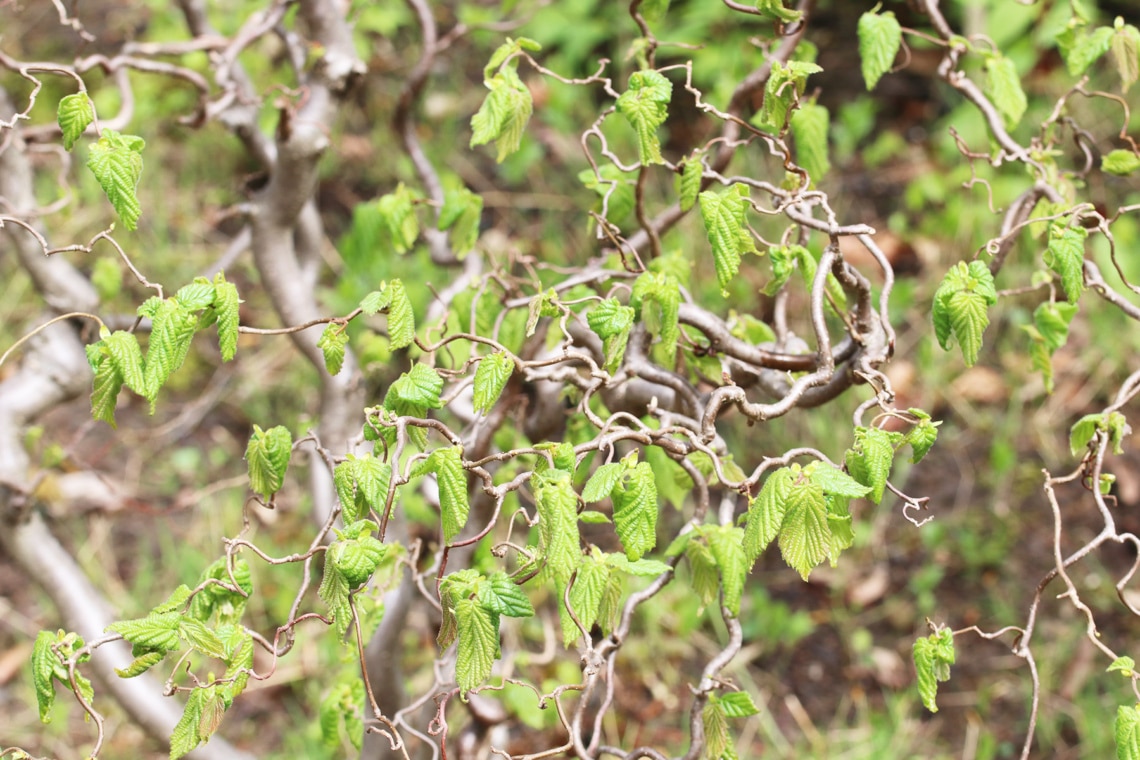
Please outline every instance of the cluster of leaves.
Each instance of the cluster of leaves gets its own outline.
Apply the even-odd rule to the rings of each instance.
[[[380,288],[367,294],[359,303],[358,312],[370,317],[381,312],[388,316],[389,347],[396,350],[408,347],[415,340],[415,320],[412,306],[401,279],[394,279],[389,282],[382,282]],[[349,338],[346,327],[350,317],[343,320],[333,320],[326,326],[318,340],[317,346],[322,350],[326,368],[330,375],[338,375],[342,369]],[[418,233],[412,235],[413,242]]]
[[[237,345],[240,301],[236,287],[220,273],[212,280],[197,278],[170,298],[151,297],[138,308],[138,318],[152,321],[145,358],[134,332],[101,330],[99,342],[86,346],[87,357],[95,376],[91,398],[93,418],[115,426],[115,411],[119,393],[123,385],[150,402],[152,412],[159,392],[170,377],[185,362],[193,336],[199,331],[216,325],[222,359],[227,362],[234,357]]]

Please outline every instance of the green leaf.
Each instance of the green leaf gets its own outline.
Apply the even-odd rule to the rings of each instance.
[[[778,534],[785,518],[788,494],[798,474],[791,468],[785,467],[770,474],[756,499],[750,503],[743,542],[745,557],[751,565]]]
[[[1106,27],[1100,27],[1089,33],[1085,32],[1077,33],[1072,44],[1067,46],[1062,45],[1062,53],[1065,60],[1070,74],[1074,76],[1083,75],[1089,66],[1105,54],[1110,48],[1113,29]]]
[[[58,104],[57,120],[62,132],[63,143],[65,150],[71,151],[75,143],[87,128],[94,121],[94,106],[86,92],[78,92],[63,97]]]
[[[740,718],[747,717],[760,713],[759,709],[748,692],[739,691],[726,693],[716,699],[727,718]]]
[[[58,670],[63,670],[66,679],[66,671],[52,646],[61,639],[63,632],[56,634],[46,631],[39,631],[33,649],[31,661],[32,676],[38,704],[40,721],[49,724],[55,696],[53,679]]]
[[[459,535],[467,521],[469,510],[467,480],[462,461],[462,449],[458,447],[448,447],[434,450],[428,459],[430,471],[437,473],[444,540],[449,544]]]
[[[390,299],[388,305],[388,331],[391,348],[395,350],[402,349],[412,344],[415,338],[415,321],[414,312],[402,281],[398,279],[393,279],[387,283],[387,290],[390,294]]]
[[[592,554],[583,557],[569,592],[570,607],[585,630],[589,631],[597,620],[601,602],[608,584],[611,570],[605,562]],[[581,632],[571,616],[563,611],[561,623],[564,646],[569,647],[573,646],[581,636]]]
[[[106,630],[120,635],[134,646],[137,654],[148,651],[170,652],[180,648],[180,626],[183,618],[177,611],[158,614],[150,614],[145,618],[122,621],[118,621],[107,626]]]
[[[201,621],[191,617],[182,617],[178,624],[178,630],[181,637],[195,650],[215,659],[224,660],[226,656],[226,649],[224,644],[214,631],[210,629]]]
[[[889,11],[884,13],[866,12],[860,18],[857,29],[862,70],[863,77],[868,91],[872,90],[882,76],[890,70],[901,46],[901,28],[893,12]]]
[[[791,106],[803,95],[806,88],[807,77],[823,70],[818,65],[809,62],[793,60],[783,64],[778,61],[773,61],[770,75],[766,83],[764,97],[760,110],[751,121],[761,129],[776,134],[783,134]]]
[[[1104,428],[1109,435],[1109,441],[1113,448],[1114,453],[1118,455],[1123,454],[1121,443],[1124,436],[1131,433],[1131,429],[1124,415],[1119,412],[1114,411],[1109,414]]]
[[[1132,657],[1122,656],[1115,659],[1106,670],[1106,672],[1120,672],[1126,678],[1130,679],[1135,671],[1135,662]]]
[[[441,395],[444,383],[443,378],[432,368],[424,364],[414,364],[409,372],[405,373],[390,386],[385,398],[384,407],[399,414],[422,417],[428,409],[438,409],[442,407]],[[412,408],[423,411],[413,411],[403,412],[404,408]],[[389,404],[390,396],[394,404]]]
[[[621,478],[626,469],[625,465],[620,462],[614,462],[599,467],[591,476],[583,488],[582,498],[585,503],[594,503],[600,501],[610,495],[616,485]]]
[[[236,624],[241,618],[253,588],[249,564],[243,559],[237,556],[233,561],[233,575],[232,580],[226,557],[220,557],[208,566],[199,576],[195,586],[205,586],[190,601],[189,615],[205,623],[216,613],[219,626],[227,624]],[[172,600],[175,604],[167,611],[180,610],[184,605],[185,601],[178,602],[175,596]],[[230,590],[236,582],[237,590]],[[220,581],[220,583],[207,583],[212,580]]]
[[[564,587],[581,562],[580,538],[577,517],[577,497],[571,485],[570,474],[562,470],[550,469],[535,475],[532,481],[537,510],[540,519],[539,526],[541,547],[546,566],[559,587]]]
[[[160,650],[152,650],[144,653],[137,657],[125,668],[116,668],[115,673],[121,678],[127,679],[136,677],[144,673],[155,665],[163,661],[167,653]]]
[[[1074,303],[1065,303],[1045,302],[1036,308],[1033,315],[1034,323],[1050,353],[1057,351],[1067,343],[1069,327],[1079,307]]]
[[[93,264],[90,279],[98,294],[101,301],[110,301],[118,297],[122,289],[122,271],[117,260],[110,257],[103,257],[95,260]]]
[[[122,135],[110,129],[104,129],[101,138],[90,147],[87,165],[99,183],[127,230],[136,230],[141,209],[136,193],[137,187],[143,168],[143,161],[141,153],[146,144],[142,138],[131,135]]]
[[[123,378],[110,359],[104,359],[99,365],[95,373],[91,398],[93,419],[106,422],[113,428],[117,427],[114,416],[117,398],[123,384]]]
[[[587,313],[587,322],[593,332],[603,339],[604,365],[607,370],[613,372],[619,367],[622,361],[636,314],[635,310],[611,298],[602,301]]]
[[[214,284],[215,295],[213,303],[213,307],[217,315],[217,327],[220,351],[223,361],[227,362],[233,359],[236,352],[239,330],[239,309],[241,301],[236,286],[225,280],[224,274],[219,272],[215,277]]]
[[[961,262],[948,271],[934,296],[933,319],[937,338],[943,349],[949,349],[949,339],[952,332],[961,346],[965,363],[970,366],[976,363],[982,342],[982,336],[988,324],[987,307],[996,303],[996,291],[992,276],[982,262],[974,261],[968,264]]]
[[[831,537],[823,489],[811,479],[803,479],[790,486],[787,494],[786,509],[778,540],[781,553],[788,565],[799,572],[805,581],[810,573],[828,554]]]
[[[680,184],[680,207],[682,211],[688,212],[696,202],[700,189],[703,172],[703,167],[700,159],[694,156],[684,159]]]
[[[1085,286],[1083,276],[1084,242],[1088,235],[1087,230],[1080,226],[1069,226],[1062,222],[1054,222],[1049,229],[1047,249],[1044,256],[1044,263],[1060,277],[1067,299],[1072,303],[1076,303],[1083,292]]]
[[[514,361],[507,353],[500,351],[488,355],[482,358],[479,363],[474,378],[473,405],[476,412],[488,413],[498,400],[514,369]]]
[[[669,565],[661,561],[643,558],[632,563],[623,553],[606,554],[606,562],[613,568],[622,572],[639,577],[656,577],[672,569]]]
[[[146,396],[146,384],[143,368],[143,358],[140,346],[134,334],[123,331],[117,331],[103,339],[110,361],[118,372],[126,386],[140,395]]]
[[[334,471],[334,481],[343,512],[343,519],[346,524],[354,523],[367,515],[369,510],[384,511],[391,480],[391,466],[373,456],[366,454],[358,456],[349,454],[344,462],[338,464]]]
[[[326,566],[331,565],[342,578],[348,589],[354,589],[367,583],[383,560],[387,547],[373,536],[365,534],[356,538],[347,538],[332,542],[326,554]]]
[[[541,50],[541,45],[532,39],[523,37],[516,40],[508,37],[500,47],[496,49],[484,70],[484,79],[489,79],[495,71],[523,50],[536,51]],[[512,61],[512,65],[517,65]]]
[[[318,596],[329,608],[330,616],[339,639],[343,639],[352,618],[352,609],[349,596],[349,584],[334,562],[326,558],[322,581],[318,589]]]
[[[1027,101],[1016,66],[1012,60],[1000,54],[986,56],[985,64],[986,78],[984,92],[994,104],[1001,115],[1006,129],[1011,130],[1015,128],[1024,114],[1027,107]]]
[[[679,324],[679,311],[681,299],[680,284],[676,277],[668,273],[651,271],[642,273],[635,282],[630,296],[630,305],[652,335],[657,335],[670,360],[675,356],[677,342],[681,334]]]
[[[1140,760],[1140,708],[1135,705],[1119,706],[1114,723],[1114,736],[1117,760]]]
[[[719,573],[723,590],[723,605],[734,616],[739,615],[743,589],[748,570],[748,564],[742,544],[745,530],[731,526],[716,526],[703,529],[711,553],[713,557]]]
[[[399,254],[405,253],[413,247],[419,235],[419,222],[415,212],[415,204],[419,197],[415,192],[407,188],[403,183],[399,183],[395,191],[378,198],[377,205],[381,224],[386,233],[395,252]]]
[[[872,490],[869,486],[862,485],[849,475],[825,462],[818,461],[805,468],[804,472],[826,493],[851,498],[863,497]]]
[[[701,715],[706,743],[704,757],[710,760],[737,760],[737,755],[733,741],[729,731],[727,720],[724,709],[719,702],[710,699],[703,709]]]
[[[1140,158],[1134,151],[1117,149],[1110,152],[1102,157],[1101,167],[1103,171],[1119,176],[1126,176],[1140,168]]]
[[[251,489],[264,499],[268,499],[280,489],[283,483],[291,455],[292,440],[290,432],[284,426],[276,426],[265,431],[255,424],[253,433],[248,444],[245,457],[247,461]]]
[[[933,446],[938,436],[938,426],[942,422],[932,422],[928,415],[923,418],[906,434],[905,442],[912,446],[912,457],[910,461],[916,464],[922,460]]]
[[[208,741],[222,720],[226,707],[225,697],[218,685],[204,687],[197,687],[191,690],[183,715],[172,731],[171,739],[170,758],[175,760],[187,754],[203,742]]]
[[[498,614],[510,617],[529,617],[534,615],[533,606],[523,590],[504,572],[496,572],[487,579],[478,583],[476,593],[480,604],[485,608]]]
[[[593,510],[586,510],[579,513],[578,518],[580,522],[587,524],[611,524],[612,522],[606,514]]]
[[[871,489],[868,499],[877,504],[881,501],[893,462],[895,452],[893,434],[878,428],[857,427],[855,431],[855,442],[853,448],[848,450],[845,459],[848,471],[855,480]]]
[[[472,599],[460,599],[455,607],[458,630],[458,646],[456,660],[456,677],[461,695],[483,684],[489,676],[499,648],[499,637],[497,621],[495,614]]]
[[[533,101],[529,90],[521,80],[514,67],[504,67],[484,84],[490,90],[479,110],[471,119],[472,135],[470,147],[488,143],[492,140],[496,141],[497,159],[500,163],[519,148],[524,131],[533,110]]]
[[[641,462],[614,486],[612,493],[614,505],[614,526],[627,558],[636,562],[656,545],[656,526],[658,513],[657,492],[653,470],[649,463]]]
[[[174,298],[183,308],[189,311],[198,311],[209,307],[213,304],[215,296],[214,284],[209,280],[203,277],[196,277],[193,282],[181,288],[175,293]]]
[[[790,124],[795,143],[797,163],[806,171],[813,182],[817,182],[831,170],[828,152],[829,111],[826,107],[813,103],[804,103],[792,114]]]
[[[329,374],[334,376],[338,374],[342,368],[346,352],[346,348],[349,338],[344,325],[333,323],[328,323],[325,328],[317,343],[317,347],[322,350],[326,368]]]
[[[153,304],[152,325],[144,367],[146,398],[153,404],[160,390],[172,374],[180,368],[188,354],[191,342],[198,325],[198,319],[194,313],[184,307],[176,299],[167,299]]]
[[[601,164],[598,171],[591,169],[584,170],[577,175],[580,182],[588,189],[593,190],[601,200],[593,207],[600,216],[604,210],[604,217],[612,224],[621,225],[631,216],[636,204],[634,184],[628,180],[620,169],[611,163]]]
[[[666,15],[670,4],[670,0],[644,0],[639,9],[640,13],[647,22],[652,24],[660,22]]]
[[[938,682],[950,680],[950,667],[955,661],[953,635],[949,628],[944,628],[926,637],[917,639],[913,646],[913,657],[916,670],[919,693],[924,705],[932,712],[937,712],[936,698]]]
[[[756,251],[751,235],[746,228],[746,212],[750,205],[747,199],[750,194],[746,185],[738,184],[722,193],[707,191],[699,195],[701,213],[707,236],[712,247],[716,271],[722,294],[726,292],[728,285],[738,274],[742,254]]]
[[[672,92],[672,83],[659,72],[651,70],[642,70],[631,75],[628,88],[617,100],[617,109],[633,127],[638,137],[639,159],[643,165],[663,163],[659,141],[656,131],[666,120],[668,106]]]
[[[1124,24],[1122,19],[1118,17],[1115,25],[1115,30],[1110,42],[1110,46],[1117,71],[1121,79],[1121,91],[1126,94],[1130,88],[1140,77],[1140,30],[1130,24]]]
[[[1089,443],[1104,423],[1104,414],[1090,414],[1083,417],[1071,427],[1070,440],[1070,449],[1074,456],[1082,455]]]
[[[439,230],[451,230],[450,243],[456,254],[461,256],[473,249],[478,240],[484,202],[482,197],[466,188],[462,187],[445,191],[444,202],[440,212],[437,225]]]

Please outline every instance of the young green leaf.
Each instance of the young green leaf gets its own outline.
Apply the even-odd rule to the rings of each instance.
[[[484,202],[482,197],[466,188],[462,187],[446,191],[437,224],[439,230],[451,230],[450,239],[451,246],[457,255],[464,255],[473,249],[478,239]]]
[[[778,534],[783,523],[785,516],[789,491],[797,476],[797,472],[785,466],[769,475],[757,497],[750,503],[748,512],[744,538],[742,543],[747,561],[752,565],[763,551]]]
[[[390,294],[388,307],[388,331],[391,348],[395,350],[402,349],[412,344],[415,338],[415,319],[412,306],[403,283],[400,279],[393,279],[387,283],[386,289]]]
[[[980,260],[968,263],[961,262],[949,270],[935,294],[932,313],[936,336],[942,348],[948,350],[951,333],[959,341],[966,366],[972,366],[976,363],[982,342],[982,336],[989,322],[987,308],[996,302],[996,288],[988,268]]]
[[[656,131],[667,119],[667,110],[672,92],[672,83],[658,71],[644,70],[631,74],[628,90],[617,99],[617,109],[626,119],[634,129],[638,137],[639,159],[643,165],[663,163],[659,141]]]
[[[942,422],[933,422],[929,416],[923,412],[917,424],[906,434],[905,443],[910,444],[912,448],[912,457],[910,461],[916,464],[922,460],[933,446],[937,439],[938,433],[938,426]],[[922,411],[911,408],[911,414]]]
[[[763,15],[786,24],[791,24],[800,20],[803,15],[803,11],[786,8],[784,4],[784,0],[756,0],[755,4],[758,11]]]
[[[198,325],[198,317],[184,307],[175,299],[167,299],[153,304],[153,309],[149,309],[152,325],[144,366],[145,396],[153,405],[158,393],[172,374],[180,368],[188,354],[191,342]],[[142,306],[139,315],[144,316]]]
[[[649,463],[641,462],[625,473],[625,478],[615,485],[612,492],[614,507],[614,526],[629,561],[637,561],[656,545],[656,526],[658,513],[657,492],[653,470]]]
[[[625,471],[625,465],[620,462],[613,462],[599,467],[591,476],[584,486],[582,494],[582,500],[587,503],[595,503],[609,496]]]
[[[1067,35],[1059,35],[1058,44],[1065,59],[1069,73],[1073,76],[1083,75],[1089,66],[1105,54],[1110,49],[1113,29],[1106,27],[1100,27],[1090,32],[1073,30]]]
[[[778,540],[781,553],[787,564],[798,572],[805,581],[810,573],[828,554],[831,537],[823,489],[811,479],[802,479],[790,487],[787,494],[786,509]]]
[[[790,124],[795,143],[797,163],[807,172],[812,181],[816,183],[829,173],[831,167],[828,154],[828,134],[830,114],[827,108],[814,102],[804,103],[792,114]]]
[[[141,137],[120,134],[111,129],[104,129],[101,138],[90,147],[87,165],[128,230],[136,230],[141,208],[136,193],[143,166],[142,152],[146,143]]]
[[[721,583],[716,561],[703,535],[704,529],[699,527],[694,533],[702,540],[689,540],[684,548],[685,554],[690,566],[692,586],[698,597],[703,608],[717,598]]]
[[[681,299],[680,284],[676,277],[670,273],[649,271],[641,274],[635,282],[630,297],[630,306],[645,325],[650,334],[658,336],[663,347],[670,359],[675,355],[677,343],[680,338],[679,313]]]
[[[764,97],[760,111],[752,118],[752,123],[761,129],[774,134],[783,134],[788,118],[788,114],[793,105],[804,93],[808,76],[822,71],[822,67],[810,62],[793,60],[783,64],[779,61],[773,61],[770,75],[766,83]]]
[[[221,660],[226,658],[226,648],[223,642],[214,631],[209,628],[202,622],[192,617],[182,616],[178,623],[178,630],[180,637],[188,643],[191,648],[209,657]]]
[[[696,202],[700,189],[703,172],[703,167],[699,158],[694,155],[684,159],[680,183],[680,207],[682,211],[688,212]]]
[[[804,473],[823,489],[824,493],[851,498],[857,498],[865,496],[872,490],[869,486],[862,485],[849,475],[839,470],[826,462],[818,461],[804,469]]]
[[[500,351],[483,357],[478,364],[474,379],[473,404],[475,411],[486,414],[494,407],[514,370],[514,361],[507,353]]]
[[[1124,24],[1122,18],[1118,17],[1114,26],[1114,32],[1110,42],[1110,46],[1117,71],[1121,80],[1121,91],[1126,94],[1130,88],[1140,77],[1140,30],[1131,24]]]
[[[134,646],[136,654],[148,651],[170,652],[180,648],[180,628],[183,618],[177,611],[157,614],[151,614],[144,618],[114,622],[106,630],[120,635]]]
[[[206,623],[216,614],[219,627],[228,624],[237,624],[241,618],[253,588],[249,565],[243,558],[237,557],[233,559],[232,576],[226,557],[221,557],[209,565],[200,575],[195,585],[203,587],[191,600],[188,614],[192,617]],[[181,610],[185,602],[174,604],[172,609]]]
[[[582,560],[569,591],[570,606],[582,627],[588,632],[596,622],[603,596],[608,585],[611,569],[603,560],[592,554],[587,554]],[[574,620],[560,605],[562,631],[564,646],[569,647],[573,646],[581,636],[581,632]]]
[[[462,461],[462,449],[458,447],[448,447],[434,450],[429,458],[431,471],[436,472],[439,489],[443,534],[445,542],[449,544],[459,535],[468,520],[469,504],[466,473]]]
[[[424,364],[414,364],[409,372],[405,373],[390,386],[385,398],[385,407],[400,414],[406,414],[414,416],[423,416],[428,409],[438,409],[442,407],[441,395],[444,383],[443,378],[432,368]],[[400,406],[417,411],[401,411]],[[393,404],[389,406],[389,397],[393,399]]]
[[[140,395],[146,396],[146,384],[143,368],[143,359],[140,346],[134,334],[123,331],[116,331],[103,339],[103,343],[106,348],[109,359],[122,378],[125,385]]]
[[[484,70],[484,79],[489,79],[494,72],[508,62],[513,66],[518,65],[512,59],[523,51],[538,51],[542,49],[540,43],[532,39],[524,37],[514,39],[507,37],[504,43],[496,49]]]
[[[913,657],[916,670],[919,693],[924,705],[932,712],[937,712],[936,698],[938,682],[950,680],[950,666],[956,662],[952,630],[944,628],[926,637],[917,639],[913,646]]]
[[[489,676],[499,648],[499,639],[497,615],[474,600],[462,599],[455,604],[455,613],[458,630],[458,646],[456,658],[456,678],[461,695],[481,685]]]
[[[1119,176],[1126,176],[1140,168],[1140,157],[1134,151],[1117,149],[1105,154],[1102,158],[1101,169],[1108,173]]]
[[[373,536],[365,534],[355,538],[343,538],[332,543],[326,554],[326,563],[332,565],[341,576],[349,589],[354,589],[367,583],[383,560],[387,550],[386,546]]]
[[[127,667],[115,669],[116,676],[126,679],[133,678],[141,675],[165,659],[167,652],[159,650],[152,650],[135,657]]]
[[[726,716],[723,706],[718,702],[710,699],[702,710],[701,715],[706,744],[704,757],[710,760],[739,760],[730,734]]]
[[[403,183],[399,183],[395,191],[378,198],[377,206],[381,223],[395,252],[399,254],[405,253],[413,247],[419,235],[419,222],[415,212],[415,205],[419,198],[418,194],[406,187]]]
[[[213,735],[222,719],[226,708],[225,696],[219,684],[208,686],[196,687],[191,690],[183,715],[172,731],[170,746],[170,760],[177,760],[190,752]]]
[[[63,631],[56,634],[46,631],[39,631],[34,644],[31,661],[33,683],[37,698],[40,719],[42,723],[49,723],[55,696],[53,680],[61,670],[66,679],[66,671],[59,657],[52,647],[62,639]]]
[[[1116,747],[1116,756],[1118,760],[1140,760],[1140,708],[1136,705],[1119,706],[1114,723],[1114,739]]]
[[[724,694],[716,699],[726,716],[730,718],[742,718],[757,714],[760,712],[749,693],[744,691],[737,691]]]
[[[741,255],[748,252],[756,252],[751,234],[746,227],[746,212],[750,205],[747,199],[750,194],[746,185],[739,184],[721,193],[706,191],[699,195],[702,218],[708,239],[712,247],[717,275],[722,292],[726,292],[728,285],[737,275],[741,261]]]
[[[1081,455],[1095,435],[1098,429],[1102,429],[1104,418],[1104,414],[1090,414],[1084,416],[1072,426],[1070,436],[1070,445],[1071,453],[1075,456]]]
[[[534,615],[533,606],[523,590],[504,572],[496,572],[488,578],[477,583],[476,592],[479,603],[485,608],[498,614],[513,617],[529,617]]]
[[[1106,670],[1106,672],[1120,672],[1124,678],[1131,678],[1135,670],[1135,661],[1130,656],[1122,656],[1115,659]]]
[[[882,76],[890,70],[901,46],[901,28],[893,12],[888,11],[884,13],[868,12],[862,14],[858,23],[857,30],[863,77],[868,91],[872,90]]]
[[[1047,250],[1044,255],[1044,263],[1059,276],[1069,302],[1076,303],[1085,289],[1083,274],[1084,252],[1084,242],[1089,234],[1084,227],[1068,225],[1062,222],[1054,222],[1049,229]]]
[[[526,126],[533,110],[533,101],[529,90],[519,77],[513,66],[506,66],[484,83],[489,92],[479,110],[471,119],[472,134],[470,148],[496,140],[497,161],[501,163],[508,156],[518,150]]]
[[[291,455],[292,440],[290,432],[284,426],[276,426],[264,432],[259,426],[255,425],[246,452],[251,489],[267,500],[281,488]]]
[[[562,313],[558,305],[559,301],[557,291],[551,288],[539,293],[531,299],[528,305],[528,317],[526,327],[526,334],[528,338],[534,335],[539,321],[542,317],[558,317]]]
[[[326,368],[329,374],[334,376],[338,374],[342,368],[346,352],[346,348],[349,338],[344,324],[328,323],[317,342],[317,347],[322,350]]]
[[[739,615],[744,585],[748,571],[748,564],[742,544],[745,530],[731,526],[714,526],[703,530],[721,579],[724,607],[734,616]]]
[[[1027,107],[1027,100],[1021,85],[1021,78],[1013,61],[1000,54],[986,56],[985,65],[986,74],[985,93],[997,108],[1001,115],[1006,129],[1011,130],[1015,128],[1024,114]]]
[[[555,469],[549,469],[534,476],[532,480],[539,521],[541,547],[546,566],[559,588],[564,587],[581,562],[580,538],[577,517],[577,497],[572,488],[569,473]]]
[[[322,581],[318,589],[318,596],[329,608],[330,616],[339,639],[343,639],[352,619],[352,608],[349,595],[350,590],[349,585],[344,576],[332,561],[325,561]]]
[[[607,370],[613,372],[619,367],[622,361],[636,314],[635,310],[611,298],[601,302],[587,313],[587,322],[593,332],[603,339],[604,365]]]
[[[622,553],[606,554],[605,561],[611,567],[622,572],[639,577],[656,577],[666,572],[670,572],[672,568],[666,563],[645,558],[632,562]]]
[[[65,150],[71,151],[75,143],[87,128],[94,121],[94,107],[86,92],[78,92],[63,97],[58,104],[57,120],[62,132],[63,143]]]
[[[344,523],[349,524],[354,523],[366,516],[370,510],[383,511],[386,504],[391,477],[391,466],[376,457],[366,454],[358,456],[349,454],[346,459],[334,469],[334,483],[342,506]]]
[[[104,358],[97,368],[95,373],[91,398],[93,420],[104,421],[113,428],[117,427],[114,415],[118,395],[123,384],[122,376],[109,358]]]
[[[224,274],[220,272],[215,276],[213,307],[217,315],[217,328],[219,343],[219,347],[223,361],[228,362],[234,358],[236,351],[239,329],[239,309],[241,301],[236,286],[225,280]]]
[[[898,433],[893,434],[878,428],[857,427],[855,431],[855,442],[853,447],[847,451],[845,459],[848,471],[855,480],[871,489],[868,498],[876,504],[881,501],[893,462],[895,450],[895,437],[902,438]]]
[[[174,298],[186,311],[198,311],[210,307],[214,301],[215,295],[214,283],[204,277],[197,277],[189,284],[182,287],[175,293]]]

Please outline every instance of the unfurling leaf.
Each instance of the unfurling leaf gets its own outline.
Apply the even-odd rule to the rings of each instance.
[[[277,426],[265,431],[255,424],[254,429],[249,441],[246,452],[251,489],[264,499],[268,499],[280,489],[283,483],[291,455],[292,440],[290,432],[284,426]]]
[[[883,75],[890,70],[901,46],[901,28],[893,12],[889,11],[884,13],[866,12],[860,18],[857,29],[863,77],[868,91],[872,90]]]
[[[662,346],[671,360],[675,355],[677,344],[681,334],[679,324],[679,312],[681,300],[680,283],[675,276],[667,272],[657,272],[649,271],[641,274],[635,282],[630,297],[630,306],[652,335],[658,336]]]
[[[539,519],[540,547],[548,570],[559,588],[563,588],[581,562],[580,537],[577,518],[577,497],[571,485],[569,473],[556,469],[548,469],[536,475],[532,480]]]
[[[942,348],[948,350],[951,334],[959,341],[966,366],[972,366],[976,363],[982,343],[982,336],[989,322],[987,310],[997,299],[993,278],[987,267],[980,261],[973,261],[968,264],[961,262],[949,270],[935,294],[932,310],[936,336]]]
[[[771,72],[765,87],[764,98],[759,111],[752,119],[752,123],[764,130],[778,135],[784,132],[790,109],[805,92],[807,77],[824,69],[813,63],[793,60],[784,64],[773,60]]]
[[[101,138],[90,147],[87,165],[94,175],[128,230],[136,230],[141,209],[136,193],[137,187],[143,168],[143,161],[141,153],[146,143],[141,137],[120,134],[111,129],[104,129]]]
[[[331,375],[338,375],[342,367],[346,352],[346,348],[349,338],[344,325],[333,323],[328,323],[317,342],[317,347],[322,350],[327,371]]]
[[[848,471],[855,480],[871,489],[866,498],[877,504],[881,501],[893,462],[896,444],[902,440],[901,434],[888,432],[878,428],[857,427],[855,431],[855,442],[853,447],[847,451],[845,459]]]
[[[614,507],[614,526],[629,561],[636,561],[656,546],[656,526],[658,513],[657,492],[653,470],[648,462],[641,462],[616,483],[612,491]]]
[[[908,412],[918,417],[919,421],[905,436],[905,443],[911,444],[912,450],[911,463],[918,463],[925,457],[936,441],[938,434],[938,427],[942,422],[932,422],[930,415],[920,409],[912,408]]]
[[[514,369],[514,363],[510,356],[504,352],[500,351],[487,355],[481,359],[477,368],[474,379],[473,404],[475,412],[488,413],[498,400]]]
[[[743,542],[743,547],[747,561],[751,565],[778,534],[784,519],[787,503],[788,493],[797,476],[797,472],[786,466],[769,475],[756,499],[750,503]]]
[[[217,317],[217,327],[219,343],[219,347],[223,361],[228,362],[234,358],[236,351],[239,329],[239,309],[241,301],[236,286],[225,280],[224,274],[220,272],[214,278],[214,295],[213,307]]]
[[[401,280],[393,279],[387,283],[387,289],[391,295],[388,305],[388,330],[391,349],[402,349],[412,344],[415,337],[415,318],[411,303]]]
[[[944,628],[927,637],[919,638],[913,646],[913,657],[916,670],[919,693],[924,705],[932,712],[937,712],[936,698],[938,682],[950,680],[950,667],[955,661],[953,634],[949,628]]]
[[[1110,43],[1110,47],[1117,70],[1121,80],[1121,91],[1126,93],[1140,76],[1140,30],[1131,24],[1124,24],[1122,19],[1118,17]]]
[[[587,315],[587,323],[596,334],[603,339],[604,365],[608,371],[614,372],[621,364],[636,315],[634,308],[620,304],[616,299],[609,298],[603,301],[590,310]]]
[[[513,66],[506,66],[483,84],[490,90],[479,110],[471,119],[472,134],[470,148],[496,140],[497,161],[501,162],[519,148],[522,136],[533,109],[532,96]]]
[[[611,567],[602,558],[589,553],[582,560],[569,592],[570,608],[581,625],[588,633],[597,620],[601,603],[609,582]],[[562,633],[564,646],[569,647],[573,646],[581,636],[581,630],[560,603]]]
[[[61,99],[58,107],[57,120],[62,132],[63,143],[65,150],[71,151],[75,143],[87,128],[94,121],[94,107],[86,92],[78,92],[66,96]]]
[[[1062,222],[1054,222],[1049,228],[1047,249],[1044,255],[1044,263],[1060,277],[1067,299],[1072,303],[1077,303],[1085,287],[1083,274],[1084,252],[1084,242],[1088,235],[1087,229],[1080,226],[1068,225]]]
[[[158,300],[154,299],[143,304],[138,315],[151,317],[152,325],[144,367],[146,398],[153,404],[160,390],[172,374],[179,369],[185,360],[194,334],[198,326],[198,317],[175,299]]]
[[[700,194],[700,209],[707,236],[712,247],[717,276],[722,292],[726,292],[728,285],[738,274],[742,254],[755,251],[754,242],[745,222],[746,212],[750,205],[748,201],[749,191],[746,185],[738,184],[722,193],[707,191]]]
[[[703,167],[699,157],[691,156],[684,160],[680,184],[680,207],[682,211],[689,211],[696,202],[700,189],[703,171]]]
[[[627,120],[637,133],[639,150],[639,160],[643,165],[663,163],[660,144],[656,131],[667,118],[667,110],[672,92],[672,83],[659,72],[651,70],[637,71],[630,77],[628,90],[617,99],[617,109]]]

